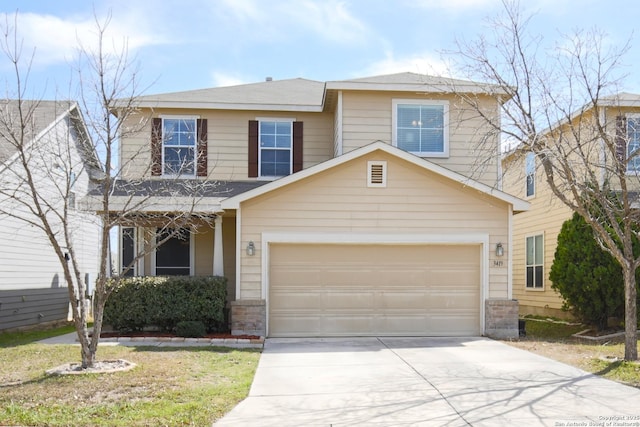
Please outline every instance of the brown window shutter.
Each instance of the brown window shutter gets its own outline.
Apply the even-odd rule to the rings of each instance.
[[[617,116],[616,119],[616,157],[619,162],[625,162],[627,155],[627,142],[626,117],[622,116]]]
[[[292,172],[294,173],[299,171],[303,169],[303,122],[293,122],[293,165]]]
[[[151,141],[151,176],[162,176],[162,118],[152,118]]]
[[[248,177],[258,177],[258,121],[254,120],[250,120],[248,126]]]
[[[197,176],[202,177],[206,177],[208,172],[207,155],[208,122],[207,119],[197,119],[197,135],[198,139],[197,144]]]

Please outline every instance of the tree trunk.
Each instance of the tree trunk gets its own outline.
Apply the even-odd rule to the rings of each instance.
[[[638,359],[637,348],[637,306],[636,302],[637,298],[637,293],[635,273],[635,269],[631,268],[627,265],[623,265],[624,282],[625,290],[625,361],[634,361]]]

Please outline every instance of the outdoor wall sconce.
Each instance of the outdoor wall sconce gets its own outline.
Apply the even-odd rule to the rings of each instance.
[[[496,246],[496,250],[495,252],[497,257],[502,257],[504,254],[504,249],[502,243],[498,243]]]
[[[246,249],[246,254],[249,256],[254,256],[255,254],[255,246],[253,241],[250,241],[247,246]]]

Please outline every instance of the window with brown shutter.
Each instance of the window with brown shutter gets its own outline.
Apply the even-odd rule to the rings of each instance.
[[[627,145],[626,118],[623,116],[616,116],[616,157],[619,162],[624,162],[626,158]]]
[[[198,119],[194,117],[168,117],[152,118],[151,145],[151,176],[160,176],[183,177],[188,178],[196,176],[207,176],[208,170],[207,153],[208,141],[208,123],[206,119]]]
[[[197,133],[198,137],[197,148],[197,176],[202,177],[206,177],[208,172],[207,151],[208,144],[207,140],[208,136],[208,123],[207,119],[197,119]]]
[[[151,176],[162,176],[162,118],[154,118],[152,119],[151,142]]]
[[[297,121],[293,123],[293,152],[292,156],[293,160],[292,171],[294,173],[303,170],[303,122],[297,122]]]
[[[278,118],[279,119],[270,119],[252,120],[248,122],[248,177],[256,177],[274,178],[288,175],[303,170],[303,122]]]
[[[248,177],[258,177],[258,120],[251,120],[248,124]]]

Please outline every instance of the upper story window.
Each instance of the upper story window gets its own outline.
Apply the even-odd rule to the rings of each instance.
[[[196,119],[179,118],[181,119],[163,118],[162,127],[162,171],[163,175],[184,175],[195,176],[195,171],[196,143],[197,142],[196,129]]]
[[[184,177],[207,176],[207,120],[195,117],[167,116],[153,119],[151,140],[152,144],[152,165],[151,172],[153,176]]]
[[[448,113],[449,103],[445,101],[403,100],[393,100],[393,143],[397,147],[422,157],[448,157],[449,153],[448,128]]]
[[[248,136],[248,176],[265,179],[275,179],[303,170],[303,122],[284,118],[261,118],[249,121]]]
[[[627,172],[631,172],[636,173],[640,172],[640,116],[632,117],[626,117],[627,126],[626,124],[627,132],[627,143],[626,158],[629,159],[627,163]]]
[[[293,130],[292,121],[283,121],[261,120],[259,123],[259,176],[264,177],[281,177],[291,174],[292,166],[292,146]]]
[[[526,196],[530,197],[535,195],[535,153],[527,153],[525,160],[525,165],[526,187]]]

